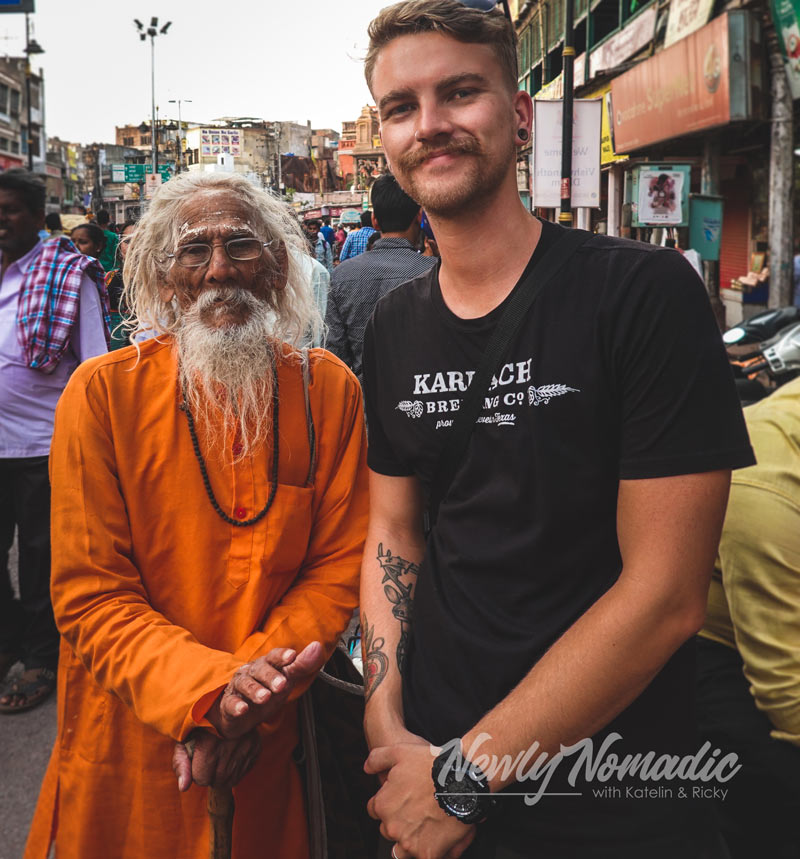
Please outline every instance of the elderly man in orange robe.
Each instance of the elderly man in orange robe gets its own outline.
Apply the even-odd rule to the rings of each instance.
[[[126,299],[140,328],[160,332],[158,337],[84,363],[73,376],[58,406],[50,464],[53,489],[53,604],[62,639],[58,680],[59,730],[28,841],[26,857],[47,857],[54,839],[58,859],[198,859],[209,854],[205,785],[236,786],[233,856],[301,859],[308,853],[304,795],[292,753],[298,742],[297,701],[334,647],[357,602],[358,572],[366,524],[365,448],[360,385],[342,363],[325,351],[300,349],[320,320],[299,262],[304,239],[284,206],[235,175],[188,174],[163,186],[139,224],[125,261]],[[192,736],[193,758],[182,743]]]

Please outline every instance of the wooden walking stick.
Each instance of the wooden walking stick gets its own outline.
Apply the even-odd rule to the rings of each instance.
[[[231,859],[232,849],[233,824],[235,805],[232,788],[210,788],[207,793],[207,811],[209,819],[209,859]],[[184,744],[190,759],[194,758],[195,738],[190,736]]]
[[[209,818],[210,830],[209,853],[210,859],[231,859],[232,850],[233,823],[235,806],[232,788],[209,788],[207,795],[207,809]]]

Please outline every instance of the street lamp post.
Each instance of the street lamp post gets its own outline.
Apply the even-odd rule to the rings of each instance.
[[[29,14],[25,13],[25,20],[26,42],[25,50],[26,58],[25,75],[26,93],[26,120],[27,124],[26,131],[28,170],[33,172],[33,137],[32,132],[31,81],[32,73],[30,61],[31,54],[40,54],[44,52],[36,40],[30,40],[30,33]]]
[[[152,173],[156,174],[158,170],[157,133],[155,93],[155,84],[154,41],[157,34],[166,35],[172,22],[168,22],[158,30],[158,17],[151,17],[150,27],[146,28],[140,20],[134,19],[141,40],[145,41],[149,35],[151,43],[151,100],[152,122]]]
[[[179,99],[175,100],[170,98],[169,103],[175,104],[176,103],[178,107],[178,151],[177,168],[176,173],[180,173],[182,170],[183,146],[183,139],[181,113],[181,105],[183,102],[188,103],[192,103],[192,100],[188,99]]]

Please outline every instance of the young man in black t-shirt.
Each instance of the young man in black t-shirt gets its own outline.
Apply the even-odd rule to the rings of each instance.
[[[563,759],[536,805],[527,805],[519,794],[536,794],[543,780],[521,783],[518,766],[496,771],[491,761],[547,753],[592,737],[595,763],[613,754],[696,754],[692,733],[693,635],[703,623],[707,588],[726,504],[731,469],[754,461],[727,364],[703,285],[678,252],[613,238],[593,237],[577,251],[532,307],[489,387],[470,444],[427,540],[422,533],[424,498],[488,339],[518,283],[562,234],[562,228],[530,217],[517,193],[515,148],[530,137],[532,102],[518,89],[513,30],[501,13],[469,10],[453,0],[410,0],[383,11],[371,26],[366,74],[380,113],[383,148],[400,185],[427,211],[441,251],[442,265],[391,292],[378,304],[364,342],[364,382],[370,431],[371,515],[363,565],[361,603],[367,700],[365,728],[372,751],[366,767],[385,779],[369,808],[399,857],[579,857],[583,859],[696,859],[713,856],[712,837],[677,779],[604,781],[601,775],[566,779],[580,755]],[[476,765],[446,788],[432,778],[431,745],[453,741],[462,759]],[[505,792],[492,804],[480,794]]]

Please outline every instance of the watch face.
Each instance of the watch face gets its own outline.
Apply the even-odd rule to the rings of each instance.
[[[439,796],[446,807],[453,815],[460,817],[472,814],[477,808],[479,804],[479,786],[471,776],[467,768],[463,773],[463,777],[459,777],[459,770],[454,767],[447,774],[444,786],[441,785],[441,781],[437,779],[437,785]]]

